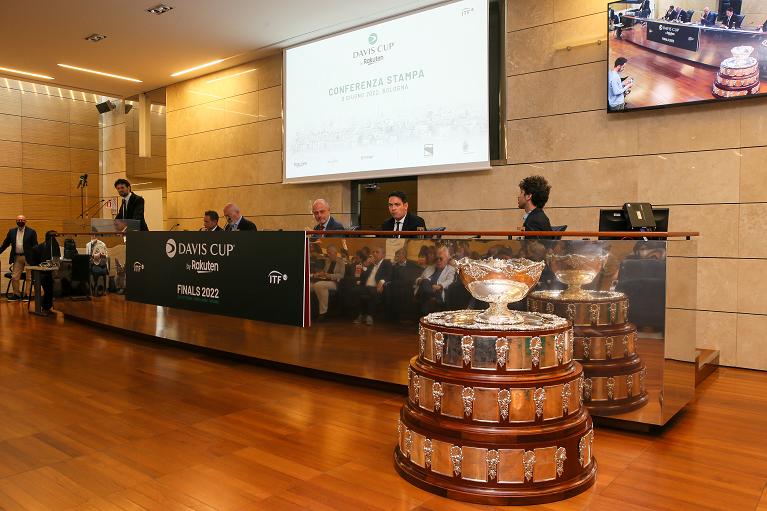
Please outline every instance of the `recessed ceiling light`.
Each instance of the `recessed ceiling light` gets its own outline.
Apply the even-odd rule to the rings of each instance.
[[[98,42],[102,40],[107,38],[107,36],[102,34],[94,33],[84,38],[87,40],[93,42]]]
[[[9,73],[30,76],[43,79],[53,80],[54,78],[49,76],[30,72],[15,69],[11,68],[0,67],[0,72],[7,72]]]
[[[203,64],[184,70],[171,74],[170,76],[174,77],[182,75],[186,73],[201,69],[210,66],[223,62],[224,59],[219,59]]]
[[[163,14],[173,9],[173,7],[164,4],[160,4],[156,6],[148,9],[145,11],[156,15],[158,15]]]
[[[89,69],[65,64],[56,64],[59,66],[65,68],[99,75],[114,78],[135,82],[142,83],[142,81],[138,79],[123,76]]]

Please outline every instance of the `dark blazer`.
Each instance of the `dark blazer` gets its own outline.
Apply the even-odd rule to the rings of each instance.
[[[732,16],[723,18],[723,22],[722,23],[729,29],[736,28],[737,18],[738,20],[737,15],[733,14]]]
[[[404,216],[401,231],[417,231],[419,226],[425,230],[426,228],[425,221],[419,216],[408,213]],[[382,224],[381,229],[383,231],[393,231],[395,226],[395,221],[393,216]]]
[[[702,26],[711,27],[716,25],[717,12],[710,11],[704,20],[702,17],[700,23]]]
[[[5,239],[0,247],[0,254],[10,246],[11,248],[9,263],[13,264],[16,258],[15,247],[18,228],[13,228],[9,230]],[[23,245],[25,256],[29,250],[30,250],[38,244],[37,235],[35,230],[27,226],[25,230],[23,241]]]
[[[336,221],[332,216],[329,219],[325,230],[329,231],[334,230],[346,230],[344,226],[340,222]],[[319,230],[321,227],[321,223],[314,226],[313,230]]]
[[[29,264],[38,265],[45,261],[51,261],[52,258],[61,257],[61,253],[60,246],[55,237],[52,237],[49,241],[41,243],[33,247],[29,252]]]
[[[542,208],[534,208],[527,216],[523,224],[525,231],[551,231],[551,225],[549,220]],[[532,236],[531,238],[537,238],[539,237]]]
[[[225,230],[220,227],[221,226],[216,225],[213,229],[208,232],[219,232]]]
[[[140,221],[140,231],[148,231],[148,227],[144,218],[145,202],[144,198],[134,193],[131,193],[126,210],[125,205],[124,198],[122,202],[116,218],[121,219],[136,220]]]
[[[238,231],[258,231],[256,224],[254,222],[250,221],[243,216],[240,220],[238,227]],[[231,225],[227,224],[225,231],[231,231]]]
[[[387,282],[391,281],[392,275],[392,265],[391,261],[387,259],[383,259],[375,276],[375,281],[377,282],[383,280]],[[359,285],[365,286],[367,281],[374,266],[375,265],[371,265],[360,275]]]

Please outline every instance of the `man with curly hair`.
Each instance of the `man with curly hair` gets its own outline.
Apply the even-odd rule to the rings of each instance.
[[[518,207],[525,210],[524,220],[522,230],[527,231],[551,231],[551,225],[549,219],[543,209],[548,200],[551,187],[543,176],[528,176],[519,183]]]

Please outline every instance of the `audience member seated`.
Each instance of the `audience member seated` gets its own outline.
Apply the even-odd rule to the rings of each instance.
[[[393,321],[414,318],[417,312],[413,297],[413,287],[417,279],[423,271],[423,267],[414,261],[407,259],[406,249],[402,248],[395,251],[391,281],[387,283],[386,290],[385,304],[387,309],[389,318]]]
[[[317,319],[321,321],[325,319],[328,309],[330,291],[337,291],[337,283],[345,276],[345,261],[338,256],[338,251],[335,245],[331,245],[327,247],[327,257],[322,271],[317,272],[311,275],[311,288],[318,300],[318,315]]]
[[[86,254],[90,256],[90,284],[93,295],[102,295],[106,293],[109,269],[108,264],[108,251],[105,243],[92,234],[90,242],[86,244]],[[103,286],[99,286],[99,280],[103,278]]]
[[[446,298],[446,289],[455,282],[456,274],[455,267],[448,264],[451,258],[447,246],[441,246],[437,251],[437,258],[435,264],[427,267],[416,281],[414,291],[416,300],[419,306],[422,315],[441,310],[445,310]]]
[[[418,255],[418,264],[423,267],[433,265],[436,261],[436,247],[432,245],[423,245],[420,249]]]
[[[363,270],[350,290],[347,304],[356,314],[355,324],[359,324],[364,320],[367,325],[372,326],[374,322],[373,318],[383,293],[385,284],[391,280],[392,270],[391,261],[384,259],[384,254],[382,248],[374,248],[363,266]]]
[[[33,265],[38,265],[60,259],[61,255],[60,247],[56,239],[56,231],[47,231],[45,235],[45,241],[32,248],[29,252],[29,262]],[[40,272],[40,282],[43,293],[42,300],[42,309],[44,314],[49,314],[53,306],[53,275],[51,271]]]

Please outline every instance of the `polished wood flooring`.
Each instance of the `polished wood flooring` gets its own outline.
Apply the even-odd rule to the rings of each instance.
[[[695,101],[716,99],[711,92],[717,72],[717,68],[676,58],[653,51],[625,40],[615,39],[614,33],[610,33],[610,49],[608,62],[612,62],[621,55],[629,60],[621,75],[632,77],[635,81],[634,87],[627,97],[627,104],[633,108],[681,103]],[[762,83],[760,93],[767,92],[767,84]]]
[[[402,386],[407,386],[407,369],[409,360],[418,350],[417,325],[415,321],[403,324],[386,322],[378,322],[371,327],[340,318],[314,324],[311,329],[222,316],[128,301],[121,295],[110,294],[90,301],[72,301],[64,299],[56,302],[56,308],[69,316],[152,337],[242,355],[267,361]]]
[[[413,487],[397,476],[391,463],[397,418],[403,395],[283,372],[148,341],[63,319],[34,317],[26,312],[26,305],[0,302],[0,510],[156,511],[265,510],[414,510],[453,511],[488,508],[446,500]],[[648,435],[598,428],[594,445],[600,471],[595,487],[570,500],[529,509],[554,510],[767,510],[767,450],[764,445],[767,426],[767,373],[723,368],[698,387],[695,403],[660,433]]]

